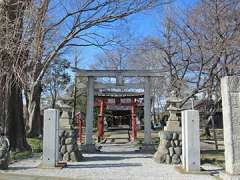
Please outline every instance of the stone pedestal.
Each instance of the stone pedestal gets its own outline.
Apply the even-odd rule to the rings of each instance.
[[[65,105],[61,107],[62,111],[63,109],[61,117],[59,121],[59,128],[62,130],[66,129],[69,130],[71,129],[70,120],[69,113],[67,112],[71,111],[71,107],[66,105]]]
[[[182,137],[181,132],[177,131],[173,132],[174,131],[160,131],[159,135],[160,139],[160,143],[157,152],[155,152],[154,157],[153,157],[155,161],[159,163],[174,164],[179,164],[181,163],[182,151]]]
[[[223,114],[224,136],[225,158],[225,169],[227,174],[235,176],[240,174],[240,77],[233,76],[231,77],[224,77],[221,81],[222,106]]]
[[[58,135],[59,111],[55,109],[49,109],[44,111],[44,119],[43,138],[43,158],[41,166],[46,167],[55,167],[57,162],[58,162]]]
[[[169,131],[174,131],[172,132],[177,131],[181,131],[180,123],[177,119],[177,121],[169,120],[168,122],[167,120],[166,127],[164,127],[164,130]]]
[[[65,162],[71,161],[72,162],[78,162],[82,160],[83,158],[81,151],[78,148],[77,142],[76,140],[77,136],[76,135],[76,131],[71,129],[66,130],[66,129],[64,130],[60,130],[59,137],[60,142],[59,153],[59,160]]]
[[[199,112],[195,110],[185,110],[187,111],[182,111],[182,144],[183,148],[182,149],[183,153],[182,160],[183,168],[188,172],[199,172],[200,170],[200,138],[199,119]]]

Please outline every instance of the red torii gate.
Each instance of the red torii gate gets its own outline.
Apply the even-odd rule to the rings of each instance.
[[[137,99],[133,98],[131,100],[131,117],[132,131],[132,141],[135,141],[137,137],[137,129],[136,114],[136,100]]]
[[[104,114],[105,104],[103,98],[100,103],[100,109],[98,117],[98,141],[99,143],[102,139],[103,141],[104,133]]]
[[[132,142],[136,141],[137,135],[137,129],[136,114],[136,110],[137,104],[136,99],[140,97],[142,97],[138,95],[134,96],[128,97],[122,97],[125,98],[130,98],[132,102],[128,103],[120,103],[119,99],[122,99],[118,97],[97,97],[94,103],[95,108],[96,107],[99,107],[98,124],[98,142],[99,142],[104,139],[104,113],[106,106],[116,105],[120,104],[124,106],[130,106],[131,108],[131,129],[132,127],[131,136],[131,140]],[[115,100],[115,104],[107,102],[107,98],[108,100],[110,98],[114,98]]]

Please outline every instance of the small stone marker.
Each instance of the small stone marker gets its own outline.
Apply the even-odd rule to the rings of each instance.
[[[234,76],[224,77],[221,81],[222,106],[223,114],[224,136],[225,158],[225,169],[228,174],[235,175],[240,175],[240,77]]]
[[[185,110],[187,111],[182,111],[182,149],[183,147],[182,154],[182,160],[183,168],[188,172],[196,172],[200,171],[200,141],[199,122],[199,112],[195,110]]]
[[[44,111],[44,120],[43,139],[43,158],[41,166],[46,167],[55,167],[58,160],[58,140],[59,142],[58,133],[59,115],[59,111],[55,109],[49,109]]]

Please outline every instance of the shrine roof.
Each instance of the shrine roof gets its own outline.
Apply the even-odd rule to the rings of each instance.
[[[100,97],[115,98],[142,98],[144,97],[144,93],[138,92],[95,92],[95,97]]]

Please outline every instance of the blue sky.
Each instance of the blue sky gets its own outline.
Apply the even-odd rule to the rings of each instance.
[[[126,26],[130,31],[131,34],[133,34],[134,38],[140,40],[150,36],[159,36],[159,30],[161,27],[161,20],[163,19],[167,6],[163,6],[156,9],[142,13],[134,15],[128,18],[127,24]],[[97,56],[103,52],[101,50],[96,48],[97,47],[88,47],[80,50],[79,52],[81,60],[80,63],[80,68],[88,69],[90,65],[94,63],[96,59]],[[196,4],[197,0],[175,0],[170,6],[175,8],[181,10],[187,9]],[[103,29],[101,33],[105,33]]]

